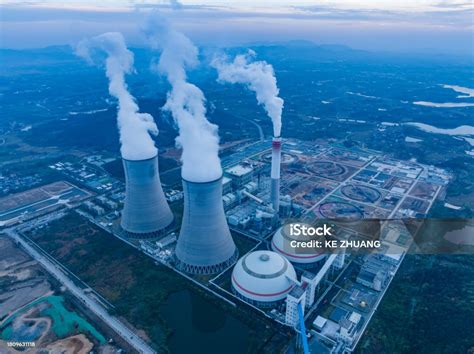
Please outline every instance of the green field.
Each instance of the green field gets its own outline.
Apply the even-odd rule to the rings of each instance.
[[[474,255],[407,255],[391,286],[387,292],[358,347],[357,353],[464,353],[471,353],[474,349]]]

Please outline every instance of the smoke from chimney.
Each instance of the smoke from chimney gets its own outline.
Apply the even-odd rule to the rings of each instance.
[[[237,83],[244,84],[250,90],[255,92],[258,103],[264,107],[273,124],[273,136],[278,138],[281,134],[281,118],[284,101],[278,96],[279,92],[277,85],[277,81],[272,66],[264,61],[253,61],[256,52],[249,50],[247,54],[243,55],[237,55],[231,63],[228,58],[224,56],[215,57],[211,64],[218,72],[218,81],[231,83],[233,84]]]
[[[223,173],[218,155],[219,145],[218,129],[216,125],[210,123],[206,117],[205,98],[203,92],[196,86],[187,81],[186,69],[191,68],[198,63],[198,50],[190,40],[183,34],[173,29],[166,19],[156,13],[149,16],[143,29],[149,41],[154,48],[161,50],[161,55],[155,67],[159,72],[165,75],[171,86],[171,90],[168,94],[166,103],[163,108],[171,113],[179,129],[179,135],[176,140],[178,146],[182,147],[182,176],[185,180],[193,182],[204,182],[213,181],[220,178]]]
[[[140,113],[134,98],[128,90],[125,80],[125,75],[134,71],[133,65],[134,57],[132,52],[127,49],[124,38],[121,33],[113,32],[109,32],[89,39],[83,40],[76,46],[76,54],[83,58],[91,64],[97,64],[101,62],[101,56],[105,53],[106,57],[105,61],[106,75],[109,80],[109,93],[118,100],[118,107],[117,122],[119,130],[121,146],[121,154],[124,159],[131,160],[143,160],[151,158],[157,155],[157,150],[150,134],[154,135],[158,135],[158,130],[152,116],[146,113]]]

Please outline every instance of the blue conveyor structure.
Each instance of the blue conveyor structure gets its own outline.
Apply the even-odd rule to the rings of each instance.
[[[302,302],[298,303],[298,310],[300,326],[300,330],[301,338],[303,346],[304,354],[309,354],[309,350],[308,343],[306,335],[306,330],[304,322],[304,315],[301,303]]]

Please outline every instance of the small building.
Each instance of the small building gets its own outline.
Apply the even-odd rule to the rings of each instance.
[[[340,327],[339,333],[337,335],[337,339],[349,344],[353,342],[362,317],[358,312],[352,312],[343,318],[339,321]]]
[[[377,291],[381,291],[385,287],[388,282],[388,274],[385,272],[380,270],[375,272],[367,269],[362,269],[359,274],[356,280],[358,283],[373,289]]]
[[[317,332],[321,332],[326,324],[328,320],[324,317],[318,315],[316,319],[314,320],[312,324],[315,329]]]
[[[156,242],[157,247],[161,249],[170,245],[177,241],[177,238],[175,233],[173,233]]]
[[[234,205],[238,200],[237,196],[233,193],[228,193],[224,195],[223,194],[222,201],[223,199],[224,208],[226,209]]]
[[[234,188],[239,188],[244,185],[250,182],[253,178],[254,170],[252,166],[247,164],[239,164],[228,168],[225,171],[225,175],[232,180],[232,184]]]
[[[222,192],[224,196],[226,194],[232,192],[232,179],[228,177],[224,176],[222,179]]]

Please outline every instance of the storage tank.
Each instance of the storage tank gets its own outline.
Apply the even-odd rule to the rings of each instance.
[[[190,274],[213,274],[221,271],[235,262],[238,257],[238,251],[233,241],[227,224],[222,201],[222,177],[216,180],[208,182],[192,182],[183,179],[184,205],[183,219],[175,253],[178,269]]]
[[[290,262],[299,264],[300,265],[305,265],[310,266],[314,263],[323,260],[325,257],[325,253],[314,250],[307,250],[307,253],[297,253],[295,249],[291,247],[290,242],[294,240],[299,241],[306,241],[308,240],[301,237],[291,236],[289,232],[285,231],[284,227],[280,227],[274,234],[271,242],[271,246],[272,250],[278,253],[289,260]]]
[[[232,275],[232,288],[233,292],[246,301],[260,307],[272,307],[285,298],[297,282],[296,273],[290,262],[279,254],[275,252],[264,250],[249,253],[240,259],[234,267]]]
[[[125,173],[126,187],[126,193],[123,211],[122,212],[121,227],[126,232],[128,237],[141,239],[146,238],[152,238],[158,236],[169,229],[173,223],[174,217],[168,205],[161,185],[158,166],[158,158],[157,155],[149,159],[139,160],[131,160],[123,159],[123,164]]]

